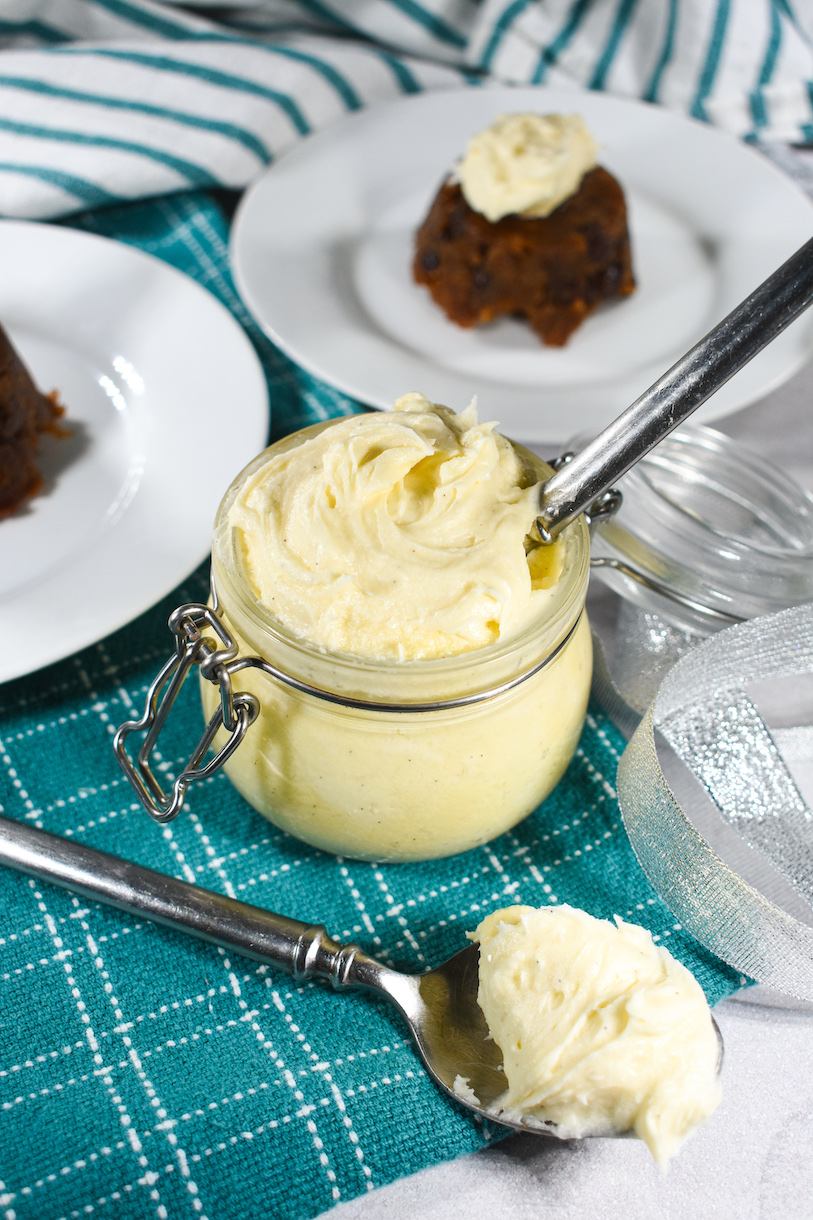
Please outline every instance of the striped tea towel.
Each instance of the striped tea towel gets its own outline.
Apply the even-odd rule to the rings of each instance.
[[[0,1220],[306,1220],[385,1182],[476,1149],[502,1136],[443,1098],[425,1075],[395,1012],[362,993],[335,993],[319,982],[298,986],[283,974],[0,868]],[[458,951],[483,915],[504,905],[570,902],[605,918],[616,913],[645,926],[695,972],[713,1003],[745,982],[690,939],[646,881],[622,828],[613,781],[624,740],[596,708],[591,709],[577,755],[559,787],[535,814],[497,841],[452,859],[421,864],[381,866],[338,859],[297,843],[252,811],[221,774],[192,790],[180,818],[163,829],[147,818],[118,768],[110,745],[113,728],[131,715],[171,647],[166,618],[175,605],[206,598],[207,572],[202,568],[152,611],[82,653],[0,688],[0,808],[10,816],[295,918],[323,922],[337,940],[353,940],[394,967],[419,972]],[[199,193],[83,214],[73,224],[136,244],[196,276],[245,322],[226,263],[227,221],[212,197]],[[294,367],[251,328],[269,380],[276,433],[357,408],[351,401]],[[171,775],[195,745],[202,724],[197,692],[190,682],[161,747]]]
[[[50,218],[97,206],[202,187],[242,188],[298,139],[370,103],[416,91],[495,81],[591,88],[659,103],[721,126],[744,139],[801,143],[813,139],[813,11],[808,0],[481,0],[261,0],[190,7],[153,0],[0,0],[0,216]]]

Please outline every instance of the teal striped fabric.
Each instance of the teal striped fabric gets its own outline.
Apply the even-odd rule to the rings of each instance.
[[[637,0],[488,0],[481,24],[469,43],[468,63],[505,81],[566,86],[575,84],[661,104],[715,124],[744,139],[805,143],[812,137],[810,123],[813,10],[800,0]]]
[[[395,1013],[366,995],[334,993],[318,983],[299,986],[275,971],[0,869],[0,1219],[18,1220],[305,1220],[403,1175],[486,1146],[502,1136],[443,1098],[427,1078]],[[251,810],[221,774],[191,792],[182,816],[164,829],[151,822],[135,800],[112,755],[111,729],[131,716],[171,646],[165,619],[175,604],[206,597],[207,573],[201,568],[154,609],[98,644],[38,673],[0,686],[0,807],[6,815],[305,921],[321,920],[340,941],[355,940],[390,965],[417,973],[455,953],[484,914],[507,904],[570,902],[605,918],[617,913],[647,927],[695,972],[713,1003],[745,981],[698,946],[681,928],[641,873],[621,824],[613,783],[624,740],[596,708],[591,708],[577,755],[561,785],[535,814],[498,841],[455,858],[421,865],[376,865],[334,858],[291,840]],[[256,346],[268,378],[275,436],[316,420],[360,409],[357,404],[293,366],[256,330],[235,292],[227,265],[228,223],[214,196],[199,192],[79,214],[71,224],[136,245],[192,275],[231,309]],[[190,684],[161,744],[170,777],[189,754],[201,730],[197,693]]]
[[[792,143],[813,141],[813,10],[802,0],[478,0],[272,0],[196,6],[150,0],[17,0],[0,13],[0,216],[51,218],[99,204],[167,194],[207,186],[241,189],[297,140],[368,104],[421,90],[498,81],[596,89],[661,104],[717,125],[744,139]]]

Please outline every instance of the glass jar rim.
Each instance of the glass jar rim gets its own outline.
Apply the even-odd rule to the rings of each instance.
[[[279,682],[314,698],[348,708],[365,711],[418,714],[463,708],[495,700],[531,678],[552,663],[574,635],[583,615],[581,610],[569,630],[554,648],[532,666],[497,686],[456,697],[421,703],[403,702],[399,703],[365,700],[348,695],[343,695],[305,682],[257,657],[246,658],[231,665],[230,672],[237,673],[242,668],[255,668],[267,673]],[[213,584],[212,584],[213,604],[218,605]]]
[[[780,562],[786,558],[813,558],[813,497],[779,467],[755,455],[748,449],[726,435],[706,425],[687,424],[675,432],[624,477],[627,485],[634,480],[639,480],[648,488],[654,503],[660,502],[673,511],[682,528],[693,524],[713,537],[755,553],[764,555],[768,562]],[[660,453],[667,454],[677,448],[712,455],[704,475],[720,480],[720,488],[724,495],[740,495],[750,511],[759,512],[770,493],[776,493],[791,508],[802,509],[804,516],[791,516],[782,524],[799,526],[801,520],[807,527],[805,538],[798,537],[798,544],[784,545],[778,536],[769,542],[756,538],[726,532],[709,520],[698,518],[677,500],[669,496],[650,469],[658,463]],[[749,481],[750,494],[747,499],[744,491],[722,482],[724,476],[723,463],[735,464]],[[762,496],[761,503],[754,489]]]

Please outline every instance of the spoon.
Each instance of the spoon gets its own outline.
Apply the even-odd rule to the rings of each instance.
[[[539,512],[532,531],[535,541],[550,542],[566,524],[587,510],[594,517],[617,508],[621,498],[616,491],[602,511],[601,499],[614,483],[692,413],[807,308],[813,301],[813,239],[809,240],[706,335],[578,454],[570,457],[542,487]]]
[[[420,1058],[435,1083],[459,1104],[492,1121],[487,1109],[506,1088],[501,1051],[490,1038],[485,1019],[477,1002],[479,947],[473,943],[443,964],[423,975],[402,974],[374,960],[355,944],[342,945],[331,939],[323,926],[291,919],[173,878],[93,848],[0,816],[0,864],[251,958],[286,970],[297,983],[316,977],[328,980],[334,988],[356,988],[377,994],[393,1005],[408,1025]],[[480,1104],[456,1095],[453,1085],[457,1076],[466,1077]],[[523,1130],[520,1125],[501,1118],[501,1124]]]
[[[431,1078],[453,1101],[486,1119],[517,1130],[556,1137],[556,1127],[525,1124],[488,1112],[507,1085],[500,1048],[492,1039],[477,1000],[479,976],[479,946],[473,943],[433,970],[420,975],[401,974],[370,957],[356,944],[341,944],[331,939],[322,925],[310,925],[170,877],[96,849],[0,816],[0,864],[245,956],[287,971],[298,983],[310,978],[327,979],[335,989],[347,987],[373,992],[393,1005],[408,1025],[415,1047]],[[719,1027],[713,1022],[719,1046],[718,1074],[722,1065],[723,1045]],[[454,1089],[458,1076],[469,1086],[460,1096]]]

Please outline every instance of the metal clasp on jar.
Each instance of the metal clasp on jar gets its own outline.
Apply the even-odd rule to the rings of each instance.
[[[282,684],[305,695],[347,708],[390,714],[416,714],[451,710],[491,701],[529,679],[553,662],[570,640],[582,618],[580,613],[564,637],[545,657],[517,675],[500,684],[481,691],[447,699],[428,702],[394,703],[366,700],[317,687],[281,670],[258,656],[238,656],[238,648],[216,610],[201,604],[189,603],[174,610],[168,623],[176,638],[176,649],[148,690],[144,715],[139,720],[126,722],[115,733],[113,745],[116,756],[148,814],[161,824],[173,820],[182,808],[185,791],[192,782],[212,777],[229,759],[260,712],[259,700],[247,692],[232,692],[231,676],[244,668],[257,668]],[[202,677],[220,686],[221,700],[191,757],[168,794],[162,789],[151,764],[159,735],[192,666],[198,666]],[[200,765],[221,726],[230,734],[226,743],[208,763]],[[135,760],[128,754],[124,743],[131,733],[146,734]],[[223,647],[217,648],[201,631],[209,626]]]
[[[202,604],[190,603],[174,609],[168,624],[176,638],[176,649],[149,688],[144,715],[139,720],[126,722],[116,732],[113,745],[118,760],[147,812],[160,824],[174,819],[182,808],[185,791],[193,781],[205,779],[214,774],[232,754],[259,713],[259,703],[253,695],[245,692],[232,693],[231,673],[246,664],[238,659],[238,648],[215,611]],[[171,792],[165,792],[153,770],[152,759],[158,737],[192,666],[198,666],[203,677],[220,687],[220,701],[188,763],[174,782]],[[228,740],[209,762],[201,764],[221,726],[230,734]],[[125,747],[126,738],[133,732],[147,734],[135,758],[131,758]],[[214,633],[219,647],[202,633],[208,628]]]

